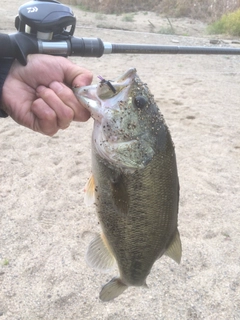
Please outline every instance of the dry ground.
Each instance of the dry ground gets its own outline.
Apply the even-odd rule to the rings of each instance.
[[[140,319],[155,320],[171,320],[196,319],[213,320],[240,319],[240,206],[239,201],[240,183],[240,95],[240,60],[238,56],[129,55],[107,55],[100,58],[73,58],[75,62],[92,70],[97,83],[97,75],[112,79],[131,67],[136,67],[140,76],[149,86],[170,128],[176,148],[181,189],[179,217],[179,228],[183,245],[183,256],[181,265],[177,265],[165,256],[156,262],[147,281],[149,288],[129,288],[122,296],[110,303],[102,303],[98,298],[100,287],[117,274],[115,269],[111,274],[103,274],[88,267],[84,257],[87,246],[94,233],[99,229],[94,207],[86,209],[83,203],[83,188],[90,172],[90,139],[93,121],[86,123],[74,123],[66,130],[60,132],[51,138],[32,132],[8,119],[0,120],[0,293],[0,320],[103,320],[136,320]],[[99,16],[74,9],[78,19],[76,36],[97,37],[110,42],[172,44],[187,45],[209,45],[209,37],[205,36],[205,26],[200,22],[187,19],[173,20],[173,24],[179,35],[163,35],[150,32],[148,19],[158,28],[167,23],[152,13],[135,15],[133,22],[123,22],[120,16]],[[2,0],[0,32],[13,32],[13,20],[21,1],[17,0],[10,1]],[[123,31],[114,29],[96,28],[100,23],[106,27],[126,28],[132,31]]]

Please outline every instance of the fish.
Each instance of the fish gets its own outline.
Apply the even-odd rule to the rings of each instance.
[[[175,150],[169,129],[147,85],[139,77],[135,68],[131,68],[122,75],[114,80],[106,80],[99,75],[100,82],[97,84],[73,89],[76,96],[80,102],[90,113],[94,121],[92,137],[92,173],[86,185],[85,192],[85,204],[90,205],[95,204],[102,232],[94,238],[87,249],[86,258],[88,263],[91,267],[105,271],[111,270],[116,263],[118,267],[119,274],[101,288],[99,297],[103,301],[109,301],[116,298],[131,286],[147,286],[146,279],[156,261],[164,254],[180,264],[182,249],[178,225],[179,183]]]

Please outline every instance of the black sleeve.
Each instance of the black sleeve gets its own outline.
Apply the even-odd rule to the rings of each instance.
[[[1,102],[2,91],[3,85],[6,78],[11,67],[12,63],[14,59],[12,58],[0,58],[0,100]],[[1,109],[1,103],[0,105],[0,117],[5,117],[9,116]]]

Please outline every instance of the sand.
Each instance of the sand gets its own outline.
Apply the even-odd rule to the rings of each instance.
[[[240,60],[239,56],[143,55],[106,55],[100,58],[71,58],[78,64],[88,67],[94,74],[94,82],[98,82],[97,75],[112,79],[131,67],[136,67],[140,76],[150,87],[171,131],[176,150],[181,188],[179,215],[179,226],[183,247],[182,263],[178,265],[167,257],[163,257],[155,263],[147,280],[149,288],[129,288],[123,295],[111,302],[103,303],[98,297],[101,286],[117,274],[117,270],[104,274],[87,266],[85,259],[85,253],[89,242],[99,228],[94,206],[86,208],[83,202],[83,189],[90,172],[90,143],[93,122],[73,123],[67,130],[58,132],[54,137],[47,137],[20,126],[9,118],[0,120],[0,320],[96,320],[135,320],[142,319],[153,320],[204,319],[211,320],[240,319],[240,205],[239,200],[240,182]],[[201,22],[184,19],[171,21],[179,34],[165,35],[150,32],[149,19],[156,27],[156,31],[166,24],[166,20],[152,13],[138,13],[132,22],[123,22],[121,16],[105,16],[80,11],[74,8],[79,23],[74,35],[81,37],[97,37],[110,42],[194,45],[209,45],[210,37],[205,35],[205,26]],[[13,26],[14,16],[22,2],[18,0],[9,1],[3,0],[1,10],[1,32],[14,32]],[[105,29],[109,26],[119,28],[123,26],[130,31]],[[101,24],[104,28],[96,28]]]

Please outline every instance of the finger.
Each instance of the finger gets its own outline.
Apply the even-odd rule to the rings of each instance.
[[[73,87],[86,86],[91,84],[92,83],[93,75],[90,71],[87,70],[82,73],[78,75],[73,79],[72,84]]]
[[[73,87],[78,87],[90,85],[92,81],[93,77],[93,76],[92,72],[82,67],[76,65],[71,62],[72,61],[67,60],[68,63],[64,64],[64,69],[65,79],[66,83],[72,86]]]
[[[71,89],[64,85],[64,84],[54,81],[49,86],[56,94],[62,101],[67,106],[72,109],[73,113],[74,113],[73,120],[78,121],[86,121],[89,119],[90,115],[89,111],[82,106]]]
[[[51,88],[47,88],[43,86],[39,86],[36,91],[39,97],[41,97],[50,108],[55,111],[55,112],[57,119],[57,123],[59,128],[63,129],[67,128],[74,117],[74,110],[68,105],[63,101],[61,99]],[[64,88],[66,91],[66,88],[71,91],[71,90],[64,85],[57,82],[57,83],[60,87],[61,92]]]
[[[31,107],[31,112],[32,112],[34,116],[33,125],[33,130],[50,136],[54,135],[60,128],[59,129],[57,118],[55,111],[51,108],[49,106],[43,99],[39,98],[34,101]]]

